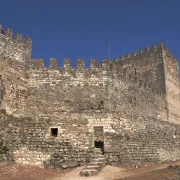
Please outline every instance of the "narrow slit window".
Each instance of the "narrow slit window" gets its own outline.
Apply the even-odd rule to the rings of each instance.
[[[57,137],[58,133],[58,128],[51,128],[51,134],[52,136]]]

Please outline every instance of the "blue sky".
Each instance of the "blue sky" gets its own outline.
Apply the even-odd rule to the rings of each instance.
[[[49,64],[49,58],[58,58],[60,66],[62,66],[63,58],[72,58],[74,67],[76,64],[76,59],[81,58],[85,59],[88,66],[90,58],[97,58],[99,62],[103,59],[108,58],[108,43],[111,42],[111,59],[140,49],[155,44],[161,41],[165,44],[178,59],[180,59],[180,53],[179,49],[180,43],[180,0],[153,0],[149,1],[145,0],[29,0],[8,0],[6,1],[1,1],[0,22],[4,27],[9,27],[13,29],[14,33],[21,33],[25,36],[32,37],[33,41],[33,58],[44,58],[46,66]]]

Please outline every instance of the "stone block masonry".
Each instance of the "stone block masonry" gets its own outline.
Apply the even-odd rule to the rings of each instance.
[[[31,38],[22,38],[22,35],[16,35],[15,39],[11,29],[4,29],[0,25],[0,100],[1,104],[0,113],[0,161],[8,160],[24,164],[36,165],[43,168],[53,168],[58,169],[69,168],[83,165],[90,162],[93,157],[95,148],[100,148],[107,160],[107,164],[137,163],[173,161],[180,160],[180,81],[178,77],[178,61],[162,43],[157,46],[150,47],[116,59],[114,61],[104,60],[99,65],[97,59],[91,59],[89,68],[85,67],[85,62],[82,58],[77,60],[77,68],[72,68],[70,58],[64,59],[63,67],[58,67],[58,61],[55,57],[50,59],[50,67],[44,67],[44,59],[31,59],[32,46],[32,42]]]

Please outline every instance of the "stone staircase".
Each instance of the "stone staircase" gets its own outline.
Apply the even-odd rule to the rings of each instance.
[[[100,149],[101,148],[95,148],[94,153],[94,157],[91,159],[90,164],[89,162],[86,166],[80,173],[81,176],[90,176],[97,175],[104,166],[105,168],[106,160],[106,159],[102,153]]]

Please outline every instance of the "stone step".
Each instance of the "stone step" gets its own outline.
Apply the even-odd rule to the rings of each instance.
[[[99,149],[100,150],[96,150],[93,152],[97,153],[101,153],[103,152]]]
[[[105,160],[107,159],[103,156],[100,156],[92,158],[92,162],[94,159],[96,161],[100,161]]]
[[[94,155],[103,155],[102,152],[95,152]]]
[[[101,161],[96,160],[92,160],[87,164],[99,164],[97,163],[101,164],[105,164],[107,162],[104,160],[99,160]]]
[[[106,161],[107,161],[103,154],[102,155],[101,149],[95,148],[94,151],[94,156],[90,162],[91,163],[88,163],[84,169],[80,172],[80,175],[85,176],[90,176],[97,175],[100,170],[104,167],[105,167]]]
[[[101,153],[103,152],[94,152],[94,155],[102,155],[105,156]]]
[[[100,164],[105,164],[106,162],[106,160],[101,160],[99,161],[93,160],[88,163],[97,164],[99,163]]]
[[[87,165],[90,166],[97,166],[104,167],[105,165],[105,163],[103,162],[97,162],[95,163],[91,162]]]
[[[89,162],[96,163],[106,163],[106,159],[102,158],[100,159],[93,159]]]
[[[86,169],[95,169],[99,171],[100,171],[101,167],[102,166],[94,165],[88,165],[87,164]]]
[[[97,158],[95,159],[100,158],[104,158],[104,155],[94,155],[94,158]]]

